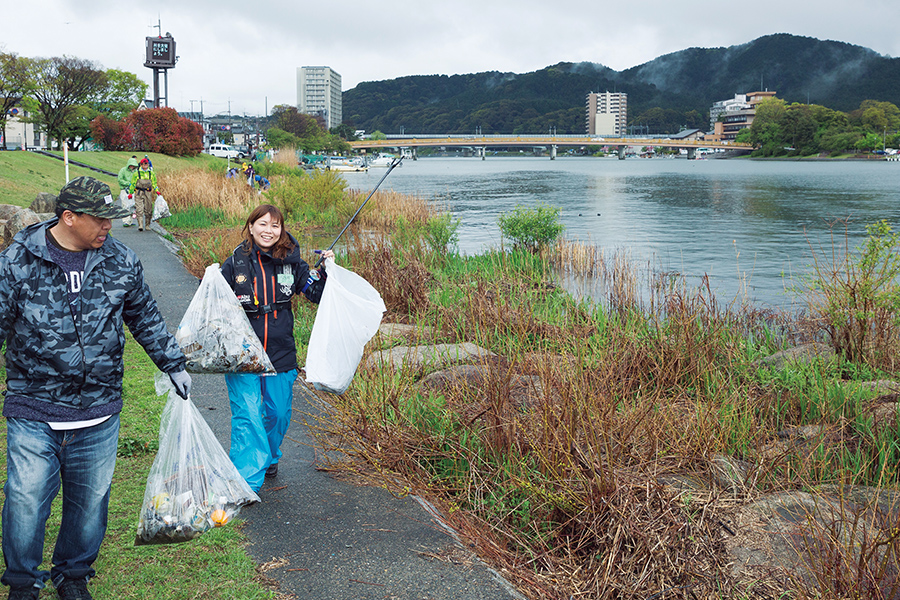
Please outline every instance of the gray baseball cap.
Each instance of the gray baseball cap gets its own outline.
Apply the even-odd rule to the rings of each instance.
[[[121,207],[115,201],[108,185],[92,177],[82,176],[72,180],[61,189],[57,199],[57,207],[75,212],[87,214],[98,218],[107,219],[119,218],[130,216],[132,211]]]

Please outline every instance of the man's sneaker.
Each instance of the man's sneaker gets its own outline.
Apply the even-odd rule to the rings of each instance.
[[[60,585],[56,589],[59,596],[60,600],[93,600],[91,595],[87,589],[87,579],[64,579]]]
[[[10,588],[8,599],[11,600],[38,600],[39,596],[39,588],[32,586],[30,587]]]
[[[267,468],[265,472],[265,478],[273,478],[277,477],[278,469],[278,463],[274,463]]]

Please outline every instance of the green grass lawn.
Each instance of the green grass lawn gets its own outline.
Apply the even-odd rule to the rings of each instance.
[[[63,162],[37,153],[21,151],[2,151],[0,155],[0,204],[11,204],[19,206],[29,206],[39,192],[48,192],[56,195],[66,182],[65,175],[65,166]],[[220,167],[224,172],[225,160],[204,154],[193,157],[173,157],[160,154],[148,153],[155,170],[163,172],[175,172],[189,168]],[[126,164],[129,157],[135,154],[140,158],[144,153],[122,152],[70,152],[68,159],[118,174],[119,169]],[[85,175],[97,178],[108,184],[116,194],[119,190],[115,176],[108,176],[98,172],[69,164],[69,177],[73,178]]]

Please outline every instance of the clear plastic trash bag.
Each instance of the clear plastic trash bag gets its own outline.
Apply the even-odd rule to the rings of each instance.
[[[121,190],[119,195],[120,203],[123,208],[127,210],[134,210],[135,206],[135,202],[133,198],[128,198],[129,194],[125,190]]]
[[[325,261],[327,277],[314,322],[308,347],[305,369],[307,382],[312,384],[316,389],[341,394],[349,387],[362,356],[365,345],[377,332],[386,308],[378,291],[359,275],[340,266],[330,258]]]
[[[156,376],[156,390],[159,395],[168,394],[167,402],[162,413],[159,437],[159,449],[149,472],[134,545],[163,544],[185,542],[196,538],[212,528],[224,525],[236,517],[242,506],[261,501],[242,477],[192,401],[178,396],[166,374],[158,372]]]
[[[154,204],[152,221],[156,221],[162,218],[170,217],[171,215],[167,202],[162,195],[157,195]]]
[[[217,262],[206,268],[203,278],[174,335],[187,359],[187,371],[193,373],[276,373],[274,368],[237,297],[222,275]]]

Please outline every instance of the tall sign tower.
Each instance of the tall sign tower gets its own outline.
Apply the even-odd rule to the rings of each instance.
[[[153,69],[154,108],[162,107],[161,100],[165,100],[165,106],[168,106],[168,69],[174,68],[178,57],[175,50],[175,42],[170,33],[166,32],[165,36],[160,35],[156,37],[146,37],[146,58],[143,66]],[[159,79],[159,72],[163,70],[165,90],[164,96],[160,96]]]

